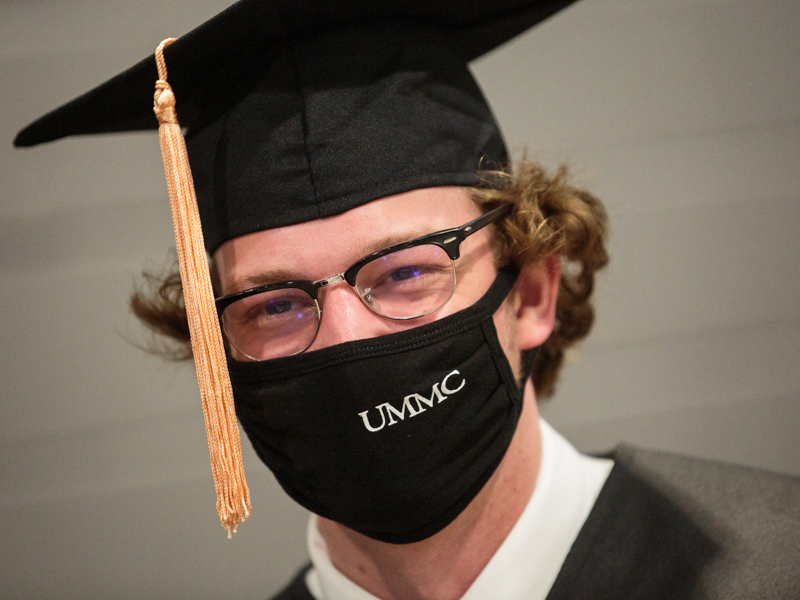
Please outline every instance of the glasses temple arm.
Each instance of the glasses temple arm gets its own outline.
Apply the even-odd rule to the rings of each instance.
[[[513,205],[509,204],[505,204],[486,213],[474,220],[466,224],[459,228],[463,239],[476,232],[512,210]]]

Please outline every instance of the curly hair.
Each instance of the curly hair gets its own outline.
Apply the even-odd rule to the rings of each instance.
[[[566,350],[589,334],[595,316],[591,300],[596,271],[607,264],[607,216],[602,202],[588,192],[571,184],[567,167],[562,165],[553,176],[538,162],[522,159],[513,171],[494,171],[481,173],[487,185],[468,189],[469,196],[486,211],[505,203],[515,207],[497,226],[494,249],[500,263],[513,262],[521,267],[535,264],[547,255],[558,254],[562,260],[562,274],[558,295],[554,331],[540,349],[532,367],[532,380],[539,399],[553,395]],[[162,340],[154,339],[148,350],[172,360],[190,359],[192,355],[187,318],[178,266],[176,261],[164,274],[144,273],[142,282],[132,294],[130,304],[132,312]],[[218,278],[212,263],[212,282],[217,288]]]
[[[540,163],[522,159],[513,172],[493,171],[486,174],[489,186],[469,189],[469,193],[473,200],[487,210],[504,203],[513,205],[514,209],[497,227],[495,250],[501,263],[512,262],[521,267],[535,264],[548,255],[559,254],[562,261],[562,273],[558,293],[554,329],[539,351],[533,364],[531,376],[538,400],[552,396],[567,350],[588,334],[594,321],[594,311],[591,301],[596,271],[607,265],[609,259],[606,247],[608,228],[607,214],[601,201],[587,191],[572,184],[569,179],[568,168],[563,164],[552,177]]]

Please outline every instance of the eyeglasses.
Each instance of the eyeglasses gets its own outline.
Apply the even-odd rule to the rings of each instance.
[[[407,320],[422,317],[440,309],[452,298],[456,285],[455,261],[460,257],[460,245],[465,239],[510,211],[512,205],[502,205],[459,227],[433,233],[380,250],[362,258],[343,272],[317,281],[291,281],[265,285],[221,297],[215,301],[224,334],[232,346],[249,359],[259,361],[302,353],[312,344],[318,331],[323,311],[318,298],[319,289],[344,281],[354,288],[366,306],[379,315],[394,320]]]

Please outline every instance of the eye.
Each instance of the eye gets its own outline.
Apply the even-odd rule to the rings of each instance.
[[[397,269],[390,273],[390,278],[394,281],[402,281],[421,276],[420,268],[417,266],[412,266],[408,265]]]
[[[316,309],[313,299],[304,292],[293,288],[289,288],[254,295],[243,299],[229,306],[225,311],[224,316],[229,327],[251,327],[270,328],[279,326],[288,320],[302,320],[315,313]]]
[[[261,360],[294,354],[303,351],[314,340],[320,315],[319,307],[313,297],[302,289],[289,287],[277,289],[246,296],[230,304],[222,314],[222,322],[225,333],[232,346],[248,357]]]
[[[291,310],[292,306],[292,301],[284,299],[282,300],[276,299],[263,303],[262,309],[268,316],[272,316],[285,313]]]
[[[431,285],[435,285],[439,278],[445,277],[449,282],[452,278],[450,258],[443,249],[433,245],[421,245],[387,254],[365,265],[359,273],[357,283],[363,298],[367,293],[367,289],[376,298],[387,293],[407,293]]]

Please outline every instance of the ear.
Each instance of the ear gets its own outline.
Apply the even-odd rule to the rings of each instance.
[[[561,268],[559,256],[551,254],[535,264],[523,268],[515,285],[515,290],[517,298],[517,313],[518,339],[521,351],[529,350],[541,345],[551,334],[554,326],[556,306],[560,280]]]

